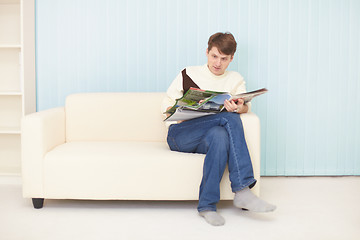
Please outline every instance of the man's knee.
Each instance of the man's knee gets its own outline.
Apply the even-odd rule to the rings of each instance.
[[[228,119],[236,119],[236,120],[240,118],[240,115],[238,113],[228,112],[225,112],[221,113],[223,118]]]
[[[221,123],[224,127],[227,124],[229,124],[233,126],[238,126],[242,127],[242,122],[239,114],[230,112],[225,112],[220,114],[223,114],[221,115],[222,119],[221,118]]]

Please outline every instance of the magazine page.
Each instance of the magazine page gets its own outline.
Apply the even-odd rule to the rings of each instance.
[[[206,112],[200,111],[188,110],[180,108],[177,108],[175,112],[164,120],[165,121],[175,121],[188,120],[212,114],[216,114],[213,112]]]
[[[235,101],[239,99],[244,99],[244,103],[250,102],[253,98],[259,95],[266,93],[268,90],[264,88],[257,90],[232,96],[228,93],[211,91],[194,88],[190,88],[180,99],[177,99],[175,105],[164,113],[171,114],[163,121],[172,121],[187,120],[199,117],[217,113],[221,112],[224,108],[224,101],[227,99],[231,99]]]
[[[239,94],[232,96],[232,99],[235,100],[240,99],[240,98],[244,99],[244,103],[250,102],[254,97],[258,96],[267,92],[268,90],[266,88],[262,88],[262,89],[257,90],[245,93]]]
[[[224,93],[222,92],[215,92],[206,90],[202,90],[197,88],[190,88],[184,95],[184,96],[179,99],[177,99],[175,105],[165,113],[174,113],[177,108],[181,107],[185,109],[191,109],[195,110],[198,109],[205,104],[210,100],[217,95],[222,94]]]
[[[224,103],[227,98],[228,101],[231,97],[231,95],[226,93],[222,94],[219,94],[214,96],[207,100],[207,102],[198,108],[198,111],[215,112],[221,112],[224,108]]]

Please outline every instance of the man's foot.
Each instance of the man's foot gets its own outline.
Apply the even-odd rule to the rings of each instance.
[[[268,203],[263,200],[262,200],[252,193],[250,189],[247,187],[235,193],[234,201],[234,205],[238,208],[256,212],[270,212],[275,210],[277,206]]]
[[[199,212],[199,215],[205,218],[206,221],[210,224],[214,226],[221,226],[225,224],[225,219],[219,214],[215,211],[201,211],[203,212]]]

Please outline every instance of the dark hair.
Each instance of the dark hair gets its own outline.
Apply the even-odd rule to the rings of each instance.
[[[221,31],[210,36],[208,43],[208,50],[209,52],[212,48],[213,47],[217,47],[220,53],[233,56],[235,54],[236,50],[237,44],[234,37],[231,33],[227,32],[223,33]]]

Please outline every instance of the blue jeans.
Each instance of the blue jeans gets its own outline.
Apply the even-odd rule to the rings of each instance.
[[[246,142],[244,136],[243,126],[238,113],[223,112],[218,114],[210,115],[194,119],[171,125],[168,132],[167,141],[169,146],[172,151],[176,151],[194,153],[201,153],[206,154],[204,162],[202,182],[200,186],[198,210],[199,212],[207,210],[212,211],[216,211],[216,205],[220,199],[220,183],[227,163],[228,165],[232,191],[235,192],[247,187],[252,187],[257,183],[254,178],[252,165]]]

